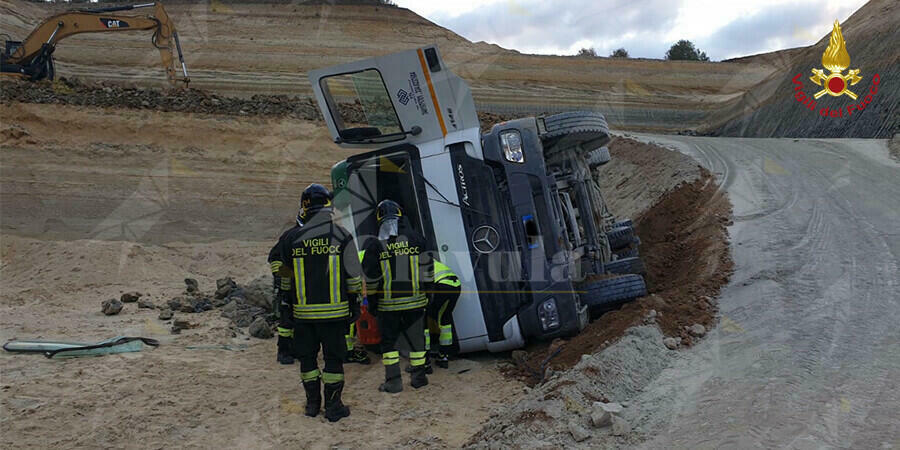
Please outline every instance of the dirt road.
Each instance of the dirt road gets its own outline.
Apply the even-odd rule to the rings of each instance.
[[[886,141],[849,140],[726,139],[647,136],[643,138],[671,145],[693,156],[720,176],[734,206],[734,224],[730,229],[736,273],[720,297],[721,323],[708,339],[686,353],[631,403],[644,405],[640,413],[652,438],[645,447],[711,448],[752,446],[806,448],[898,448],[900,441],[895,412],[900,404],[900,295],[897,277],[900,253],[900,165],[888,157]],[[673,405],[652,410],[648,405]]]

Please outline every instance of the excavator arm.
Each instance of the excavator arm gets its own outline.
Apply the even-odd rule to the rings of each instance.
[[[76,11],[57,14],[47,19],[36,27],[22,43],[8,41],[3,56],[3,72],[16,74],[32,80],[53,79],[53,69],[52,54],[57,43],[68,36],[83,33],[153,30],[152,43],[160,52],[161,60],[169,82],[174,85],[181,81],[186,86],[189,81],[177,32],[174,25],[160,2],[144,4]],[[145,16],[116,14],[122,11],[154,7],[154,14]],[[174,64],[176,51],[184,78],[178,78]]]

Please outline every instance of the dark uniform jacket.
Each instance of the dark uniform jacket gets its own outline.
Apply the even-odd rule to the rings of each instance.
[[[287,297],[292,300],[294,321],[336,321],[349,319],[352,311],[358,311],[357,295],[361,290],[361,273],[357,249],[352,237],[349,232],[331,219],[330,210],[324,210],[310,217],[302,227],[295,227],[284,234],[277,245],[278,251],[277,261],[281,263],[281,274],[291,276],[293,292]]]
[[[433,261],[427,250],[425,239],[417,232],[408,227],[401,227],[398,237],[392,237],[386,241],[371,239],[365,243],[362,264],[367,282],[367,296],[370,310],[383,311],[401,311],[424,308],[428,302],[426,295],[432,291]]]

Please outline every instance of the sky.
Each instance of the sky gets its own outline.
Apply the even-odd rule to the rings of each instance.
[[[466,0],[446,1],[424,0],[393,0],[399,6],[408,8],[436,23],[457,33],[471,41],[484,41],[526,53],[572,55],[582,48],[595,48],[599,55],[606,56],[619,47],[625,48],[632,57],[663,58],[670,45],[681,39],[689,39],[714,61],[812,44],[830,32],[835,19],[843,21],[864,4],[867,0],[745,0],[741,1],[719,0]]]

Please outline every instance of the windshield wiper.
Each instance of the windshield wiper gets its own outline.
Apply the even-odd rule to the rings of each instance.
[[[385,135],[380,133],[380,129],[373,127],[365,127],[343,130],[339,131],[339,137],[334,140],[336,144],[346,143],[353,144],[385,143],[396,139],[392,138],[399,135],[401,139],[408,135],[416,136],[422,133],[422,128],[418,126],[414,126],[408,131],[404,131],[397,133],[393,133]],[[385,138],[390,137],[393,139],[383,140],[375,140],[378,138]],[[373,129],[376,134],[372,135]]]

